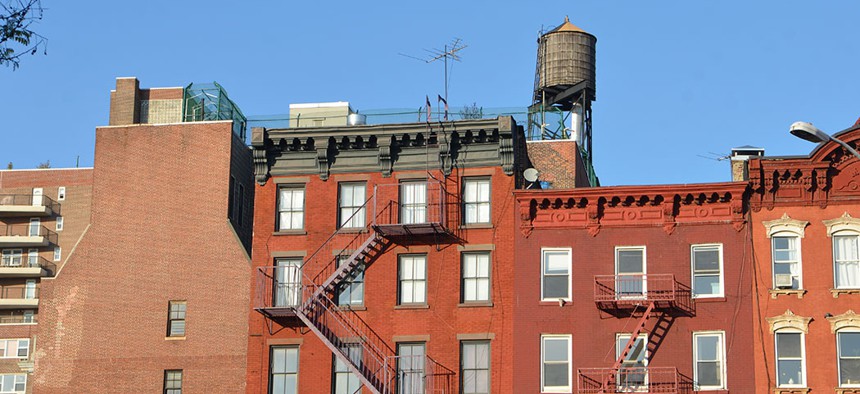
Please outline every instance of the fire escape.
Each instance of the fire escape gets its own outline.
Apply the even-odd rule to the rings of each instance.
[[[613,365],[608,368],[586,368],[578,369],[578,394],[599,394],[625,392],[672,394],[684,393],[686,386],[675,367],[651,367],[646,364],[667,333],[677,316],[693,316],[695,311],[690,288],[676,281],[673,274],[648,274],[646,275],[596,275],[594,283],[594,295],[596,306],[602,311],[617,317],[638,319],[624,346],[616,351],[617,357]],[[649,324],[649,318],[656,320],[650,331],[646,333],[646,328]],[[622,341],[616,341],[618,346]]]
[[[419,193],[407,203],[400,203],[401,185],[377,185],[373,194],[345,223],[355,220],[361,225],[370,209],[371,220],[356,234],[357,226],[338,229],[312,254],[298,266],[286,265],[259,267],[257,273],[255,309],[266,317],[269,324],[289,325],[297,319],[320,339],[331,351],[361,382],[366,389],[375,394],[423,392],[446,393],[450,388],[450,381],[454,373],[428,356],[400,356],[352,309],[339,306],[337,302],[337,292],[354,277],[372,264],[393,243],[407,245],[453,242],[456,238],[447,220],[453,219],[446,213],[448,198],[445,188],[438,182],[410,183],[410,193]],[[323,267],[314,277],[303,272],[304,268]]]

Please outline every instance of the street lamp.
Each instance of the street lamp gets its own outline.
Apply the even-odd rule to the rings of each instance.
[[[860,154],[846,143],[834,137],[815,127],[811,123],[799,121],[793,123],[790,127],[790,133],[799,138],[812,142],[818,143],[826,141],[834,141],[846,149],[857,158],[860,159]]]

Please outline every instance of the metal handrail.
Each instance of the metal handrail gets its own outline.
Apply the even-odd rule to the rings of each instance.
[[[672,394],[680,392],[680,376],[676,367],[623,367],[618,369],[608,368],[582,368],[577,370],[578,380],[577,394],[589,394],[644,391],[650,393],[661,393]]]
[[[17,286],[18,287],[4,287],[0,288],[0,299],[39,299],[39,288],[29,288]],[[28,292],[32,291],[33,296],[28,298]]]
[[[356,231],[356,228],[347,228],[339,226],[313,253],[302,262],[302,267],[315,258],[320,252],[324,250],[335,237],[348,231],[351,232]],[[369,198],[351,215],[343,222],[347,223],[350,222],[358,213],[364,210],[366,215],[366,205],[375,198],[375,195]],[[364,227],[366,229],[371,225],[367,222]],[[362,234],[358,233],[354,238],[357,238]]]
[[[38,267],[43,268],[52,272],[57,268],[55,264],[40,256],[29,256],[24,254],[15,256],[12,258],[8,258],[4,255],[0,260],[0,267],[7,268],[34,268]],[[15,261],[16,257],[18,261]]]
[[[32,230],[34,225],[27,223],[23,223],[19,224],[7,224],[2,232],[0,232],[0,235],[11,236],[39,236],[47,238],[51,243],[56,244],[57,242],[57,234],[54,232],[41,225],[36,227],[37,231],[34,233]]]
[[[50,208],[52,211],[57,212],[60,205],[59,203],[47,196],[34,196],[31,194],[0,194],[0,206],[42,206]],[[36,197],[40,198],[40,202],[36,204],[33,203]]]

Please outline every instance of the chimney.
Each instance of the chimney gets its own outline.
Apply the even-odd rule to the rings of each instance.
[[[746,145],[748,146],[737,147],[732,149],[731,158],[731,165],[732,181],[745,181],[749,180],[749,176],[748,163],[751,158],[764,157],[764,149]]]
[[[124,77],[116,79],[116,89],[111,92],[109,125],[127,125],[139,123],[140,94],[139,83],[137,77]]]

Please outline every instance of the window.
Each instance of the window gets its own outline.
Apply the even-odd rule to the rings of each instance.
[[[860,331],[841,330],[837,332],[837,339],[839,371],[839,377],[840,387],[860,387]]]
[[[0,358],[9,358],[26,359],[29,355],[29,347],[30,339],[0,339]]]
[[[833,235],[833,242],[834,267],[835,277],[835,286],[837,289],[848,288],[860,288],[860,253],[858,253],[858,235],[854,234],[848,235]]]
[[[23,314],[23,322],[26,323],[34,323],[36,322],[35,317],[35,312],[32,310],[25,310]]]
[[[542,295],[541,299],[545,301],[564,300],[569,300],[571,291],[571,249],[567,248],[563,249],[542,249]]]
[[[299,350],[298,346],[271,346],[269,373],[269,394],[298,394],[297,385],[299,358]]]
[[[461,344],[461,370],[460,375],[462,380],[460,385],[462,394],[490,394],[490,341],[463,341]]]
[[[424,394],[425,343],[399,343],[397,346],[397,368],[399,381],[398,382],[399,393]]]
[[[279,214],[279,230],[299,230],[304,228],[303,220],[304,210],[304,189],[300,187],[287,187],[279,189],[279,204],[278,208]]]
[[[402,224],[426,223],[427,201],[427,183],[422,181],[420,182],[403,182],[400,186],[400,205],[401,203],[400,218]]]
[[[691,248],[692,251],[693,295],[698,298],[713,297],[722,297],[724,294],[723,290],[722,259],[722,244],[717,245],[693,245]]]
[[[643,298],[647,293],[646,268],[646,253],[644,246],[636,246],[634,247],[616,247],[615,253],[616,267],[616,296],[620,298]]]
[[[695,390],[718,390],[725,389],[725,383],[726,379],[724,332],[702,332],[693,334],[694,381],[694,386]]]
[[[2,252],[2,266],[7,267],[18,267],[22,265],[22,249],[3,249]]]
[[[38,218],[31,218],[30,221],[28,236],[38,236],[42,235],[41,232],[41,226],[40,219]]]
[[[338,305],[363,305],[364,287],[364,263],[359,263],[355,270],[342,281],[338,290]],[[344,263],[350,256],[339,256],[338,258],[337,265],[339,266]]]
[[[490,179],[464,179],[464,186],[463,196],[464,204],[464,221],[466,224],[479,223],[491,223],[490,212]]]
[[[245,189],[243,184],[239,184],[238,189],[238,195],[236,205],[237,203],[236,212],[236,218],[237,224],[240,228],[243,223],[243,210],[245,203]]]
[[[774,288],[802,289],[802,281],[800,255],[800,238],[794,235],[780,235],[772,237],[772,252],[774,279]]]
[[[399,304],[422,304],[426,303],[426,255],[403,255],[399,257],[399,282],[400,286],[399,291]]]
[[[61,187],[58,188],[58,201],[62,201],[65,200],[66,194],[66,188],[61,186]]]
[[[542,392],[570,392],[572,387],[571,380],[571,335],[542,335],[541,340],[541,353],[542,357],[541,372],[541,382]]]
[[[28,249],[28,262],[27,266],[30,267],[39,267],[39,251],[38,249],[34,249],[30,248],[32,249]]]
[[[183,370],[164,370],[164,385],[163,394],[182,394],[182,378]]]
[[[36,280],[30,279],[31,280],[26,280],[25,284],[24,293],[24,298],[27,299],[35,299],[36,297]]]
[[[2,374],[0,377],[0,393],[24,393],[26,389],[27,374]]]
[[[462,253],[462,276],[461,297],[462,302],[490,302],[490,256],[489,252],[482,252],[478,253]]]
[[[777,387],[805,387],[805,357],[804,340],[802,332],[775,332]]]
[[[54,247],[53,256],[53,261],[60,261],[62,256],[61,246],[56,246]]]
[[[359,379],[355,374],[351,372],[346,363],[342,362],[337,356],[333,355],[334,363],[334,385],[333,390],[334,394],[350,394],[357,393],[359,389],[362,385]],[[344,352],[346,353],[353,364],[360,367],[362,360],[362,347],[358,344],[348,344],[343,347]]]
[[[228,219],[234,219],[235,206],[236,202],[235,199],[236,181],[235,177],[231,176],[230,177],[228,188]]]
[[[302,259],[293,258],[287,259],[277,259],[275,263],[276,264],[273,296],[273,306],[280,307],[292,307],[299,306],[302,301]]]
[[[58,216],[57,218],[56,216],[56,231],[58,232],[63,230],[63,218],[62,216]]]
[[[366,183],[339,183],[339,226],[345,228],[361,228],[365,227],[365,221],[366,213],[364,204],[366,200]]]
[[[167,332],[167,337],[181,337],[185,336],[186,320],[186,301],[169,301],[169,312]]]
[[[648,376],[647,372],[648,358],[647,349],[648,339],[646,333],[640,333],[635,339],[629,352],[622,362],[622,366],[617,373],[617,383],[619,391],[629,392],[630,391],[641,391],[648,386]],[[621,355],[631,338],[631,334],[616,334],[616,360]]]

